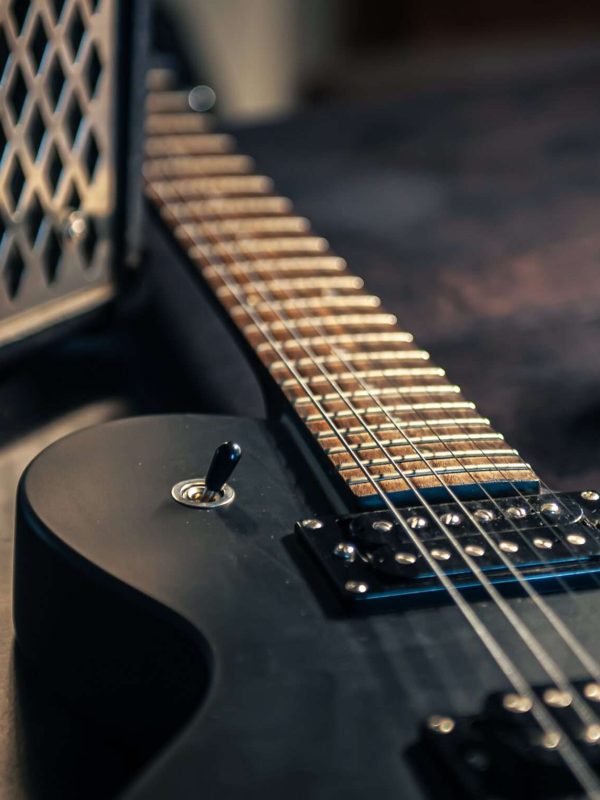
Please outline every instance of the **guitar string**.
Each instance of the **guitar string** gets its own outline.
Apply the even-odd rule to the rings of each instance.
[[[467,513],[488,544],[515,578],[522,586],[524,590],[543,614],[547,621],[588,671],[597,681],[600,676],[600,669],[589,652],[579,643],[565,627],[561,620],[539,596],[533,589],[528,581],[524,580],[517,568],[504,554],[482,526],[476,523],[467,510],[459,501],[455,493],[447,489],[451,495]],[[374,398],[379,408],[404,436],[404,431],[400,429],[398,421],[392,418],[387,409],[383,407],[378,400]],[[497,503],[484,486],[475,478],[474,482],[491,501],[500,512],[501,510]],[[509,523],[523,542],[527,545],[527,540],[524,534],[511,519]],[[439,436],[422,415],[418,414],[419,418],[426,423],[428,429],[438,441],[442,442]],[[473,479],[472,471],[466,469],[463,460],[456,459],[466,473]],[[247,263],[254,263],[252,254],[244,253]],[[515,484],[507,480],[519,496],[524,497]],[[475,449],[474,453],[480,452],[483,457],[491,464],[491,459],[480,450]],[[561,584],[569,594],[569,588],[561,578]],[[439,476],[427,461],[423,459],[432,472]],[[397,468],[392,458],[391,467],[398,473]],[[498,470],[503,476],[506,481],[506,476],[502,470]],[[362,387],[367,391],[367,386],[361,382]],[[459,425],[459,429],[465,432],[463,427]],[[421,456],[413,444],[413,449]],[[548,562],[543,556],[542,561]],[[527,500],[528,507],[532,507]],[[346,364],[352,368],[346,360]],[[443,481],[439,482],[444,485]]]
[[[482,640],[492,655],[496,655],[497,662],[519,692],[519,687],[528,696],[532,706],[532,713],[536,720],[543,723],[542,728],[550,727],[549,733],[558,727],[544,707],[539,705],[531,688],[519,673],[515,673],[516,667],[503,651],[469,604],[465,602],[456,586],[452,582],[444,571],[440,569],[419,539],[406,523],[386,494],[372,479],[358,457],[355,457],[351,447],[346,447],[349,453],[365,476],[373,485],[374,490],[382,499],[399,522],[445,588],[479,635],[485,634]],[[596,778],[567,737],[563,735],[557,748],[561,753],[566,762],[587,791],[595,792],[599,787]],[[340,439],[345,442],[345,438],[337,428],[325,410],[320,404],[302,377],[288,361],[284,354],[270,335],[265,334],[263,321],[247,309],[245,309],[256,326],[279,354],[299,383],[311,397]],[[234,297],[238,297],[240,307],[245,308],[245,304],[236,287],[232,289],[225,271],[222,266],[213,264],[222,279],[229,288]],[[334,388],[335,383],[325,370],[320,370]],[[430,512],[442,530],[444,527],[433,513],[429,506]],[[498,663],[497,654],[502,653],[503,657]],[[515,675],[521,678],[515,684]],[[344,399],[339,389],[337,388],[338,395]],[[154,184],[155,192],[160,196],[159,192]],[[422,504],[428,506],[420,497]],[[179,198],[186,202],[184,196]],[[406,482],[410,484],[409,480],[405,477]],[[451,533],[446,529],[446,534]],[[282,322],[281,316],[277,315]],[[541,662],[542,667],[547,670]],[[416,494],[420,494],[417,489]]]
[[[444,531],[447,537],[511,624],[562,692],[568,692],[571,696],[574,709],[583,722],[587,725],[600,723],[595,713],[579,696],[557,663],[543,646],[537,641],[532,632],[512,610],[481,569],[458,542],[456,538],[448,535],[449,529]],[[432,473],[494,550],[538,608],[549,621],[550,609],[516,567],[504,555],[490,536],[462,502],[456,493],[440,477],[436,470],[423,459]],[[369,393],[374,402],[381,406],[367,384],[354,370],[352,364],[332,345],[333,353],[350,373],[355,372],[354,377],[364,391]],[[371,428],[349,404],[360,423],[386,456],[394,469],[400,473],[402,478],[407,479],[394,464],[393,459]],[[412,443],[401,426],[386,412],[386,416],[391,420],[407,445],[420,455],[418,448]],[[312,357],[314,364],[332,386],[334,385],[329,375],[314,359],[315,355],[309,347],[302,346],[303,350]],[[326,334],[324,329],[314,321],[309,326],[322,337]],[[433,516],[433,511],[430,505],[424,503],[424,497],[417,494],[421,502]],[[264,301],[268,302],[264,292],[254,289]],[[239,248],[247,260],[249,254]],[[565,637],[565,643],[570,646],[569,637]],[[414,484],[410,483],[411,489],[416,490]],[[283,295],[290,299],[289,293]],[[578,650],[573,650],[576,657]],[[282,316],[278,314],[279,319],[283,320]],[[271,301],[275,300],[271,294]],[[222,245],[222,241],[216,240]]]
[[[568,647],[574,652],[583,665],[596,680],[600,680],[600,666],[590,653],[585,651],[581,643],[576,640],[549,606],[539,598],[537,603],[542,602],[542,613]],[[516,567],[484,530],[477,528],[497,555],[516,578]],[[491,502],[497,510],[501,510],[496,500],[488,491],[485,484],[479,481],[467,467],[460,457],[454,457],[458,463]],[[526,504],[532,513],[534,510],[530,500],[518,487],[514,481],[506,477],[506,472],[501,465],[497,470],[514,492]],[[440,435],[428,424],[429,420],[413,409],[419,419],[426,424],[426,429],[443,445]],[[514,521],[508,518],[509,525],[527,547],[529,543],[522,529],[518,528]],[[556,579],[569,597],[577,597],[571,586],[560,576]],[[553,497],[568,515],[569,509],[559,497],[540,481],[540,485]],[[481,456],[489,465],[493,464],[491,457],[475,444],[472,454]],[[398,424],[376,399],[377,406],[385,413],[387,418],[398,428]],[[535,601],[534,592],[528,580],[524,584],[526,593]],[[571,556],[578,557],[567,540],[566,547]],[[544,563],[551,563],[543,552],[538,555]],[[457,425],[458,430],[467,433],[460,420]],[[254,263],[252,256],[245,255],[248,263]],[[593,580],[598,583],[598,576],[593,573]],[[217,213],[213,216],[220,220],[222,216]],[[423,393],[427,396],[432,396],[427,392]],[[579,605],[578,597],[575,604]]]

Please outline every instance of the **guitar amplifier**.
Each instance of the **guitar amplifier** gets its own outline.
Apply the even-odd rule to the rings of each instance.
[[[143,104],[144,51],[147,39],[147,4],[141,0],[0,0],[0,154],[0,357],[15,350],[15,346],[36,342],[87,318],[114,298],[121,268],[135,261],[142,204],[138,177],[141,171],[142,115],[133,113]]]

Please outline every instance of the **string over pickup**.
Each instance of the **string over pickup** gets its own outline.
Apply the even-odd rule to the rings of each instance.
[[[313,526],[298,522],[296,531],[346,603],[371,609],[397,602],[438,599],[442,603],[447,595],[431,564],[436,564],[463,591],[485,595],[485,591],[473,568],[474,563],[492,583],[509,588],[523,581],[544,582],[549,589],[561,589],[565,583],[585,585],[587,578],[600,570],[600,501],[586,501],[582,494],[523,494],[516,497],[409,507],[353,515],[312,520]]]

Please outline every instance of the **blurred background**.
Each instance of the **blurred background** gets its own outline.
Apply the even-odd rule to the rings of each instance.
[[[215,88],[219,112],[226,120],[263,120],[339,99],[384,98],[399,92],[431,86],[515,80],[596,56],[600,29],[600,6],[582,0],[562,1],[509,0],[499,3],[483,3],[472,0],[450,3],[443,0],[200,0],[161,0],[156,35],[158,46],[171,51],[175,42],[189,69],[189,78]]]

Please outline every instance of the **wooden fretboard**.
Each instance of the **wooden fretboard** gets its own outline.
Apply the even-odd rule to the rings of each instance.
[[[432,495],[444,482],[464,497],[480,494],[479,483],[489,492],[509,491],[512,483],[520,490],[534,490],[539,482],[531,468],[447,378],[445,374],[383,308],[379,298],[364,291],[362,280],[349,272],[343,259],[335,256],[324,238],[314,235],[307,220],[294,214],[290,200],[274,194],[271,179],[254,173],[252,159],[235,153],[231,136],[212,132],[210,118],[189,110],[186,91],[151,92],[148,103],[145,176],[147,192],[202,275],[352,492],[366,502],[378,497],[370,478],[389,494],[411,492],[411,484]],[[355,463],[357,457],[369,475]]]

